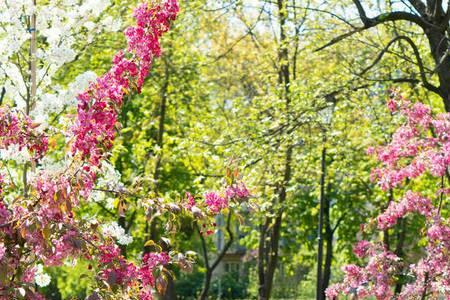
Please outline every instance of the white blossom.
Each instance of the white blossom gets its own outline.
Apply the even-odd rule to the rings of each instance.
[[[118,244],[125,245],[132,243],[133,239],[131,235],[127,234],[126,233],[124,228],[123,228],[115,222],[112,222],[102,225],[102,233],[107,236],[109,236],[116,239]]]
[[[123,235],[119,237],[118,238],[117,243],[123,245],[127,245],[133,242],[133,238],[129,235]]]
[[[106,208],[112,210],[114,210],[116,207],[116,202],[114,198],[109,198],[111,197],[107,198],[106,199]]]
[[[117,191],[119,191],[123,188],[123,184],[121,182],[121,174],[115,169],[113,165],[106,161],[102,161],[101,166],[102,176],[98,179],[97,184],[98,186]]]
[[[35,278],[35,282],[38,286],[43,287],[47,286],[50,284],[51,278],[47,273],[44,273],[42,264],[41,266],[39,263],[36,267],[35,275],[34,280]]]
[[[63,65],[68,62],[70,62],[75,59],[76,53],[74,50],[68,47],[61,46],[59,47],[55,47],[51,49],[51,51],[48,56],[48,62],[54,64],[58,67],[62,66]]]
[[[105,28],[112,32],[116,32],[120,30],[122,25],[121,20],[116,18],[111,17],[113,16],[109,16],[105,18],[102,23]]]
[[[95,190],[91,192],[90,195],[89,199],[94,202],[102,202],[106,200],[106,196],[104,192],[96,190]]]
[[[120,19],[111,17],[106,13],[102,15],[110,4],[110,0],[86,0],[82,1],[72,0],[53,0],[40,2],[35,6],[28,0],[0,1],[0,83],[6,90],[6,98],[12,100],[19,109],[24,109],[27,90],[25,82],[29,80],[27,63],[22,65],[27,66],[22,70],[18,70],[15,61],[9,61],[14,54],[21,50],[25,50],[25,43],[31,39],[31,31],[35,30],[38,37],[38,41],[36,57],[39,61],[37,100],[35,107],[37,111],[33,115],[44,121],[48,119],[48,114],[52,110],[44,108],[51,98],[52,103],[60,101],[64,104],[54,105],[59,108],[66,106],[67,102],[74,104],[76,94],[81,91],[78,86],[68,86],[69,92],[52,83],[55,75],[62,66],[74,60],[77,52],[75,46],[79,46],[92,40],[95,36],[104,31],[117,31],[121,25]],[[36,28],[29,28],[24,17],[32,15],[36,13],[37,19]],[[44,100],[44,104],[38,104]]]
[[[98,17],[110,4],[110,0],[86,0],[80,7],[80,12],[88,13],[90,12],[94,17]]]
[[[11,160],[16,162],[19,164],[25,164],[25,163],[30,161],[31,157],[29,152],[27,148],[25,147],[21,149],[19,147],[17,144],[13,144],[15,145],[11,145],[6,149],[1,149],[0,152],[0,160]]]
[[[97,25],[93,22],[89,21],[87,22],[83,25],[86,29],[90,31],[93,30],[96,26]]]
[[[59,113],[66,109],[74,109],[76,106],[76,95],[87,88],[90,82],[94,81],[98,77],[94,72],[88,71],[77,76],[73,82],[69,84],[68,89],[63,89],[58,86],[54,86],[55,93],[45,93],[38,96],[39,100],[36,105],[35,109],[30,113],[36,122],[41,123],[46,127],[50,116],[53,113]]]

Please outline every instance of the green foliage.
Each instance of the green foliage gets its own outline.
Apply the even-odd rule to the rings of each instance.
[[[196,272],[185,274],[180,274],[180,277],[176,280],[175,289],[178,296],[180,300],[189,300],[196,299],[200,292],[203,283],[204,275],[200,272],[196,271]]]
[[[217,278],[213,281],[210,295],[212,299],[218,298],[223,299],[248,299],[247,288],[248,282],[246,278],[242,278],[240,274],[231,272]]]

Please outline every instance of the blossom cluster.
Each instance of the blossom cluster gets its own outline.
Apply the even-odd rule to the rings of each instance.
[[[114,58],[111,70],[91,83],[85,92],[79,94],[77,120],[71,131],[72,152],[67,155],[73,161],[63,169],[56,171],[43,170],[29,180],[25,187],[27,191],[20,201],[8,202],[0,195],[0,265],[3,274],[8,280],[0,281],[0,292],[10,298],[43,299],[30,285],[33,281],[42,286],[48,284],[50,280],[41,267],[36,267],[40,262],[44,266],[59,266],[69,257],[80,257],[99,262],[98,279],[116,287],[126,293],[132,288],[137,289],[141,299],[151,299],[151,292],[154,287],[153,271],[156,266],[162,266],[168,263],[169,256],[162,253],[149,254],[144,257],[140,266],[129,262],[121,255],[119,249],[108,236],[114,237],[124,244],[129,243],[132,238],[120,230],[103,227],[103,232],[84,220],[77,218],[74,211],[81,200],[89,198],[102,167],[102,162],[112,144],[117,126],[117,117],[125,95],[136,89],[139,92],[151,66],[152,59],[160,54],[159,39],[169,28],[170,22],[175,19],[178,10],[177,1],[168,0],[160,4],[142,4],[135,11],[135,17],[138,25],[132,29],[141,32],[139,36],[130,37],[130,30],[126,30],[129,43],[127,50],[119,52]],[[31,118],[20,112],[14,112],[7,108],[0,108],[0,149],[7,149],[11,147],[27,148],[33,161],[38,161],[46,153],[48,146],[48,138],[32,123]],[[94,6],[105,1],[91,1]],[[2,176],[1,189],[5,188]]]
[[[217,191],[210,191],[205,193],[198,202],[193,195],[187,192],[182,206],[188,211],[192,213],[193,217],[200,220],[204,219],[208,220],[206,215],[215,216],[229,208],[231,203],[235,203],[239,204],[247,200],[251,196],[250,192],[243,182],[227,185],[223,192]],[[202,225],[206,230],[199,233],[209,235],[213,233],[213,230],[208,228],[208,225],[216,226],[215,222],[206,222]]]
[[[48,139],[46,135],[35,128],[37,127],[29,117],[21,113],[18,113],[13,111],[7,107],[0,107],[0,149],[7,149],[12,146],[17,146],[18,150],[27,149],[32,159],[35,160],[40,159],[46,152],[48,148]]]
[[[109,236],[113,238],[117,239],[117,243],[123,245],[127,245],[133,242],[133,237],[126,233],[124,228],[121,227],[118,223],[114,222],[111,222],[107,224],[103,224],[102,228],[102,232],[104,236]]]
[[[383,230],[390,228],[396,224],[397,220],[402,218],[408,213],[415,212],[425,216],[426,217],[431,217],[433,210],[433,206],[430,199],[429,199],[411,191],[407,191],[405,195],[398,203],[394,202],[391,202],[388,207],[383,213],[378,216],[378,227]]]
[[[449,138],[450,120],[450,114],[446,113],[440,113],[434,118],[429,107],[419,102],[413,104],[408,100],[399,95],[395,95],[389,101],[388,106],[392,113],[399,113],[405,120],[404,124],[397,129],[393,135],[390,143],[384,146],[375,148],[371,147],[368,151],[369,154],[375,154],[382,166],[372,171],[372,180],[376,181],[385,190],[399,186],[407,179],[413,179],[418,177],[427,172],[434,176],[439,177],[444,175],[450,163],[450,142]],[[431,136],[429,132],[435,133]]]
[[[378,299],[393,299],[393,292],[391,288],[393,281],[392,277],[398,269],[400,259],[394,254],[384,249],[379,249],[375,246],[364,243],[364,256],[369,257],[369,261],[365,267],[360,267],[353,264],[347,265],[342,268],[345,276],[343,282],[334,285],[328,288],[326,292],[327,299],[336,299],[340,293],[356,295],[358,299],[369,298],[370,296],[374,296]]]
[[[182,254],[166,253],[161,251],[146,253],[139,263],[130,262],[122,254],[118,244],[125,245],[132,242],[132,236],[116,223],[102,224],[79,218],[76,213],[76,207],[84,200],[92,198],[95,186],[100,185],[108,189],[119,186],[120,176],[106,162],[117,131],[120,127],[118,115],[127,95],[133,92],[140,92],[152,65],[153,59],[161,54],[160,37],[168,30],[178,11],[177,0],[165,0],[158,4],[154,1],[139,5],[134,11],[136,25],[125,29],[128,47],[114,56],[112,68],[105,74],[97,78],[93,72],[82,74],[69,87],[70,91],[55,93],[38,91],[37,96],[42,101],[36,105],[36,111],[46,114],[55,110],[44,107],[46,102],[57,102],[60,95],[71,99],[75,94],[78,103],[76,120],[66,137],[71,147],[59,169],[45,168],[48,139],[42,132],[42,127],[31,122],[32,118],[45,119],[34,115],[32,110],[31,116],[5,108],[0,109],[0,150],[26,149],[30,154],[29,159],[37,167],[25,175],[24,194],[13,201],[9,201],[0,194],[0,265],[3,275],[7,280],[0,282],[0,293],[10,299],[44,299],[35,290],[33,283],[46,287],[52,280],[44,271],[45,267],[61,265],[70,258],[83,258],[93,263],[89,268],[94,270],[98,285],[111,293],[117,293],[116,298],[133,297],[144,300],[153,299],[152,292],[158,285],[168,264],[176,264],[185,269],[189,269],[190,260]],[[200,200],[190,195],[186,201],[178,204],[155,200],[148,209],[159,209],[164,212],[177,213],[185,210],[204,225],[214,225],[210,219],[233,205],[243,203],[251,194],[243,183],[230,183],[223,191],[206,193]],[[69,27],[57,27],[44,28],[43,33],[51,47],[35,54],[40,60],[50,60],[50,73],[74,58],[74,52],[67,47],[58,48],[60,37],[72,44]],[[81,5],[87,15],[96,15],[107,7],[108,0],[88,0],[91,8]],[[88,29],[88,19],[75,17],[66,19],[79,22]],[[6,188],[5,180],[0,173],[0,191]],[[102,174],[113,174],[114,180],[104,180]],[[42,86],[49,86],[49,80],[42,79]],[[8,97],[19,97],[23,91],[19,89],[16,94]],[[36,11],[32,9],[24,12],[30,16]],[[61,109],[69,103],[65,103],[54,109]],[[16,8],[26,3],[19,0]],[[57,1],[62,4],[76,1]],[[79,93],[74,91],[81,88],[85,91]],[[0,12],[0,19],[4,18],[4,13]],[[116,192],[123,192],[123,186]],[[39,11],[43,14],[51,11]],[[12,11],[9,6],[7,13]]]
[[[76,104],[74,91],[84,90],[85,87],[77,87],[77,80],[66,88],[54,82],[55,76],[64,64],[71,62],[77,57],[77,50],[92,42],[99,33],[113,31],[118,31],[121,27],[121,20],[117,16],[113,19],[109,14],[108,7],[112,5],[111,0],[91,0],[77,1],[69,0],[47,1],[35,1],[36,5],[30,0],[16,0],[12,1],[0,1],[0,22],[1,26],[0,43],[0,83],[6,90],[6,99],[13,101],[15,107],[21,109],[26,106],[27,98],[27,88],[29,88],[29,76],[24,76],[30,58],[23,54],[28,53],[30,36],[33,31],[36,35],[39,41],[35,57],[38,63],[36,71],[38,84],[31,114],[33,118],[41,123],[47,123],[50,115],[55,113],[59,114],[63,112],[66,107],[75,108]],[[27,21],[32,15],[36,15],[36,28],[31,28],[31,23]],[[17,64],[17,55],[25,60],[22,64]]]
[[[354,254],[369,261],[365,266],[348,265],[344,267],[345,276],[343,281],[328,288],[326,294],[329,299],[337,299],[339,294],[356,295],[358,299],[374,297],[379,300],[397,299],[401,300],[430,298],[435,299],[450,299],[450,254],[448,250],[450,246],[450,224],[441,214],[441,208],[449,191],[444,185],[450,161],[450,113],[441,113],[435,116],[431,113],[431,108],[419,102],[413,103],[394,93],[394,98],[389,100],[388,107],[392,113],[400,113],[403,123],[392,136],[392,141],[387,145],[369,149],[369,153],[376,154],[381,166],[373,171],[372,178],[385,190],[401,186],[406,179],[413,180],[426,173],[437,180],[439,187],[436,192],[437,198],[435,202],[419,193],[408,190],[398,202],[391,202],[385,211],[377,217],[379,230],[387,230],[395,225],[399,219],[404,218],[408,214],[418,214],[425,218],[425,227],[421,231],[426,244],[423,248],[422,255],[409,265],[405,265],[401,258],[388,251],[385,244],[378,242],[359,241],[354,248]],[[409,276],[409,280],[397,294],[393,294],[393,287],[401,274]]]
[[[169,28],[170,22],[175,19],[178,9],[177,1],[169,0],[152,8],[146,3],[139,6],[134,12],[137,24],[126,29],[125,33],[128,43],[127,51],[121,51],[114,56],[112,69],[91,83],[88,89],[78,95],[78,109],[77,120],[72,129],[75,139],[72,149],[74,154],[80,153],[83,159],[89,159],[89,163],[97,167],[105,151],[111,148],[116,133],[118,112],[123,102],[123,98],[134,89],[140,92],[145,79],[149,71],[154,57],[158,57],[160,53],[159,39]]]
[[[218,193],[214,192],[207,192],[209,193],[205,193],[204,197],[205,199],[205,203],[211,213],[216,214],[228,206],[228,199],[225,197],[220,196]]]
[[[104,245],[100,247],[99,267],[101,270],[99,273],[100,278],[105,281],[111,286],[124,286],[131,287],[142,283],[142,288],[141,292],[147,296],[145,297],[150,297],[151,290],[147,287],[154,287],[155,283],[154,270],[159,266],[166,266],[170,261],[169,254],[165,252],[155,253],[154,252],[145,254],[142,260],[142,264],[138,266],[126,260],[120,253],[120,249],[115,245]]]

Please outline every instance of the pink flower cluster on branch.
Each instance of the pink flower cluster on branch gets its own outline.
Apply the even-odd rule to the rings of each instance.
[[[354,265],[344,267],[345,276],[343,281],[328,288],[326,294],[329,299],[337,299],[339,294],[356,295],[358,299],[374,297],[379,300],[395,299],[399,300],[414,299],[450,299],[450,251],[450,228],[448,220],[441,216],[441,208],[449,191],[444,185],[450,162],[450,113],[443,113],[433,116],[429,107],[421,103],[414,104],[398,95],[387,103],[391,112],[398,112],[405,122],[394,133],[390,143],[385,146],[369,149],[369,153],[376,154],[381,166],[373,171],[372,178],[384,189],[391,189],[402,185],[406,179],[412,180],[426,173],[437,180],[439,187],[436,192],[437,200],[433,201],[417,192],[407,191],[399,202],[391,202],[387,209],[377,217],[379,230],[387,230],[395,225],[399,219],[404,218],[408,214],[415,213],[425,217],[425,227],[422,231],[427,242],[423,249],[423,255],[410,265],[405,266],[400,258],[386,250],[384,244],[377,242],[359,241],[354,248],[354,252],[358,257],[367,259],[367,264],[361,267]],[[393,286],[397,283],[398,277],[406,274],[410,280],[395,296]]]
[[[395,282],[392,277],[397,270],[400,259],[394,254],[382,248],[378,248],[366,241],[355,247],[355,252],[363,257],[369,257],[368,264],[364,267],[360,267],[356,265],[347,265],[343,267],[344,275],[344,279],[341,283],[330,286],[326,292],[327,299],[336,299],[340,293],[356,295],[358,299],[367,298],[373,296],[377,299],[383,299],[385,300],[393,298],[393,292],[390,286]],[[360,247],[365,249],[361,251]]]
[[[128,48],[114,56],[112,69],[92,83],[88,89],[77,97],[79,101],[77,119],[71,131],[73,135],[72,151],[74,160],[70,167],[57,173],[41,172],[29,183],[27,196],[20,200],[7,204],[0,194],[0,267],[2,274],[0,281],[0,296],[9,299],[44,299],[35,291],[33,280],[36,270],[35,265],[40,262],[46,266],[60,266],[66,258],[73,257],[80,257],[99,262],[98,279],[106,283],[104,287],[114,286],[125,292],[136,289],[140,299],[152,299],[151,293],[155,283],[153,275],[156,268],[167,264],[171,258],[165,253],[151,253],[146,255],[140,265],[126,261],[111,239],[104,238],[97,230],[97,226],[76,218],[73,210],[79,203],[80,199],[88,197],[95,183],[101,160],[105,158],[113,142],[118,124],[117,117],[126,95],[134,91],[140,92],[145,79],[149,72],[154,57],[158,57],[160,53],[159,39],[169,28],[178,11],[177,0],[166,0],[160,4],[142,4],[133,12],[137,25],[124,31],[128,42]],[[0,149],[6,149],[15,144],[21,149],[26,147],[35,161],[42,158],[48,149],[48,138],[38,131],[29,117],[6,108],[0,108]],[[3,177],[1,177],[0,188],[3,191]]]
[[[25,148],[29,151],[33,160],[38,160],[44,156],[48,148],[48,139],[46,135],[36,129],[37,125],[33,124],[31,118],[22,113],[13,111],[7,107],[0,107],[0,149],[7,149],[12,145],[18,146],[19,151]]]
[[[427,106],[419,102],[413,104],[399,95],[394,94],[394,98],[390,99],[388,105],[392,113],[399,113],[405,120],[404,124],[397,129],[392,137],[392,141],[387,145],[375,148],[369,148],[368,153],[375,154],[382,166],[372,171],[372,180],[376,181],[385,190],[399,186],[407,179],[413,179],[418,177],[427,172],[434,176],[443,176],[450,164],[450,142],[449,138],[450,120],[450,114],[446,113],[439,114],[434,118],[431,114],[431,109]],[[430,135],[431,131],[435,135]]]
[[[92,83],[86,91],[78,95],[78,110],[77,121],[72,129],[75,139],[72,149],[74,153],[80,153],[82,159],[88,159],[93,166],[98,166],[101,158],[112,146],[118,124],[117,117],[125,96],[135,89],[139,93],[152,65],[153,58],[160,56],[160,36],[169,30],[171,21],[175,19],[178,11],[178,5],[176,0],[168,0],[162,4],[151,7],[146,3],[140,5],[134,12],[137,25],[126,29],[125,33],[128,44],[126,51],[121,51],[114,56],[112,69]]]
[[[398,203],[394,202],[391,202],[386,210],[377,218],[378,222],[378,227],[383,230],[390,228],[396,224],[398,219],[403,218],[407,213],[415,212],[420,214],[426,217],[431,218],[434,207],[429,199],[411,191],[407,191],[404,197]]]
[[[251,195],[249,191],[243,182],[239,183],[234,183],[227,186],[222,192],[212,191],[205,193],[201,199],[196,200],[194,196],[187,192],[183,203],[183,207],[192,214],[194,218],[204,221],[203,226],[206,230],[200,233],[208,235],[213,234],[213,230],[207,227],[216,227],[215,223],[209,220],[208,216],[216,216],[226,209],[228,209],[232,203],[239,204],[248,200]]]
[[[129,288],[134,288],[139,287],[141,298],[151,299],[151,290],[155,285],[155,279],[154,272],[157,267],[167,265],[172,260],[166,252],[154,253],[146,253],[142,260],[142,264],[139,266],[127,261],[120,253],[120,249],[115,245],[104,245],[100,247],[99,269],[100,267],[99,277],[111,286],[125,286]]]
[[[145,254],[139,264],[126,260],[112,237],[100,232],[98,224],[77,217],[75,209],[83,199],[89,198],[104,160],[112,146],[119,125],[118,115],[127,95],[133,92],[140,93],[145,79],[148,75],[154,58],[161,54],[160,39],[163,33],[167,32],[178,11],[177,0],[163,0],[162,4],[143,3],[134,10],[136,25],[125,30],[128,47],[114,56],[111,69],[89,85],[88,89],[78,95],[77,118],[70,132],[73,136],[71,143],[72,163],[64,169],[52,172],[44,170],[27,180],[27,193],[22,198],[7,204],[1,193],[4,187],[3,178],[0,174],[0,244],[0,299],[4,296],[8,299],[45,299],[35,290],[34,279],[39,275],[37,265],[60,266],[67,258],[83,258],[90,261],[99,289],[91,296],[95,299],[113,293],[117,294],[118,299],[125,295],[134,299],[151,300],[153,290],[165,285],[160,280],[167,277],[165,265],[176,264],[188,270],[192,262],[187,256],[174,252],[166,253],[156,247],[157,251]],[[251,194],[243,183],[234,183],[235,172],[226,188],[219,192],[209,192],[197,200],[189,194],[181,204],[165,203],[161,200],[151,201],[148,212],[158,210],[158,214],[188,212],[206,227],[212,225],[214,216],[247,200]],[[0,149],[5,149],[13,145],[28,149],[35,162],[45,155],[48,147],[47,137],[38,131],[29,117],[2,107],[0,111]],[[207,229],[205,233],[210,234],[213,230]]]

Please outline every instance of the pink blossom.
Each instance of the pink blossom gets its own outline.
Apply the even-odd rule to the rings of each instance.
[[[392,112],[396,112],[398,108],[397,103],[395,100],[395,99],[390,98],[392,99],[389,99],[387,103],[388,109]]]
[[[219,213],[220,211],[228,206],[228,200],[215,192],[209,192],[204,195],[205,203],[208,207],[209,211],[215,214]]]
[[[250,193],[244,183],[240,183],[238,184],[234,184],[230,186],[227,187],[225,192],[226,198],[230,199],[234,198],[241,199],[247,199],[250,195]]]
[[[26,149],[30,152],[32,159],[36,161],[44,156],[48,149],[48,139],[45,134],[36,129],[37,125],[33,124],[31,118],[21,113],[16,112],[7,107],[2,107],[0,110],[0,149],[6,149],[13,145],[18,145],[19,150]]]
[[[83,159],[88,159],[92,165],[98,166],[104,153],[111,148],[116,132],[118,110],[122,104],[124,96],[134,87],[140,93],[144,80],[148,75],[154,57],[158,57],[161,51],[159,41],[160,37],[169,29],[171,21],[175,19],[179,7],[175,0],[168,0],[162,4],[151,7],[146,3],[142,4],[135,9],[134,13],[137,23],[136,27],[130,27],[125,30],[125,34],[128,44],[126,51],[121,51],[114,56],[112,69],[91,84],[87,91],[80,93],[77,98],[79,102],[77,120],[72,130],[75,138],[72,148],[73,153],[80,153]]]
[[[400,202],[396,203],[395,202],[391,202],[385,212],[378,216],[378,227],[383,230],[391,227],[396,224],[397,220],[403,217],[408,213],[412,212],[416,212],[427,217],[431,216],[433,208],[431,201],[429,199],[411,191],[407,191],[405,195]]]
[[[26,199],[6,204],[0,196],[0,234],[3,242],[0,246],[0,260],[9,265],[4,283],[0,290],[13,293],[24,283],[31,283],[34,272],[33,266],[26,269],[20,265],[36,261],[47,265],[60,265],[67,257],[81,257],[99,262],[99,278],[125,289],[131,286],[144,290],[150,290],[155,286],[149,286],[141,282],[138,277],[140,268],[125,259],[116,245],[103,244],[94,228],[87,229],[85,222],[74,216],[74,209],[83,198],[87,198],[94,187],[101,160],[105,158],[112,146],[118,127],[118,115],[126,94],[135,90],[139,93],[148,74],[154,57],[160,56],[159,38],[169,29],[171,21],[175,19],[178,10],[177,1],[168,0],[154,6],[144,3],[135,10],[137,25],[126,31],[129,43],[126,51],[119,52],[114,58],[111,69],[91,83],[87,90],[79,93],[77,97],[78,102],[77,117],[74,125],[70,132],[73,136],[72,151],[74,155],[73,164],[63,173],[40,172],[29,184],[30,193]],[[0,112],[0,149],[6,149],[13,145],[28,151],[34,164],[45,155],[48,149],[48,138],[29,117],[8,107],[1,107]],[[27,299],[42,299],[41,295],[27,290]],[[157,263],[161,265],[167,264],[170,258],[161,254]],[[142,267],[152,271],[153,263],[147,257]],[[15,275],[16,270],[24,270],[22,277]],[[0,191],[4,188],[2,178],[0,174]],[[6,298],[16,298],[14,294],[6,294]],[[23,253],[27,253],[27,261],[23,260]],[[20,247],[16,240],[21,239]]]
[[[367,254],[367,253],[371,246],[371,243],[365,240],[361,240],[363,241],[360,241],[354,246],[353,251],[355,254],[357,256],[361,258],[361,257],[365,257]]]
[[[191,211],[192,209],[196,204],[195,198],[193,197],[191,193],[187,192],[185,194],[185,207],[189,210]]]
[[[0,243],[0,260],[2,260],[2,258],[3,258],[5,254],[7,249],[6,248],[4,244],[5,243]]]
[[[404,124],[393,134],[391,142],[384,146],[373,148],[368,151],[376,156],[381,166],[372,171],[371,178],[375,181],[384,189],[390,189],[401,186],[408,179],[412,180],[427,173],[438,182],[440,187],[436,193],[439,200],[434,203],[420,193],[408,190],[400,200],[391,202],[385,211],[378,216],[378,229],[385,230],[395,225],[399,219],[411,213],[417,213],[425,218],[426,228],[417,233],[419,238],[422,232],[426,233],[425,237],[426,244],[423,248],[421,256],[412,263],[402,268],[398,268],[400,260],[396,255],[386,250],[382,243],[362,241],[355,245],[354,251],[357,256],[367,258],[367,263],[363,268],[352,265],[345,267],[345,279],[340,283],[333,286],[326,292],[329,299],[334,299],[340,294],[351,294],[356,292],[359,298],[372,297],[379,299],[393,299],[393,287],[400,272],[407,273],[410,278],[400,294],[394,297],[399,300],[415,299],[420,295],[426,294],[434,298],[450,299],[450,255],[448,251],[450,247],[450,227],[447,220],[440,215],[441,198],[449,193],[449,188],[441,186],[442,176],[445,176],[450,164],[450,145],[448,139],[448,134],[450,127],[450,114],[440,114],[433,118],[430,107],[418,102],[414,104],[398,95],[394,97],[387,105],[392,112],[398,112],[405,120]],[[429,135],[431,130],[436,136]]]

